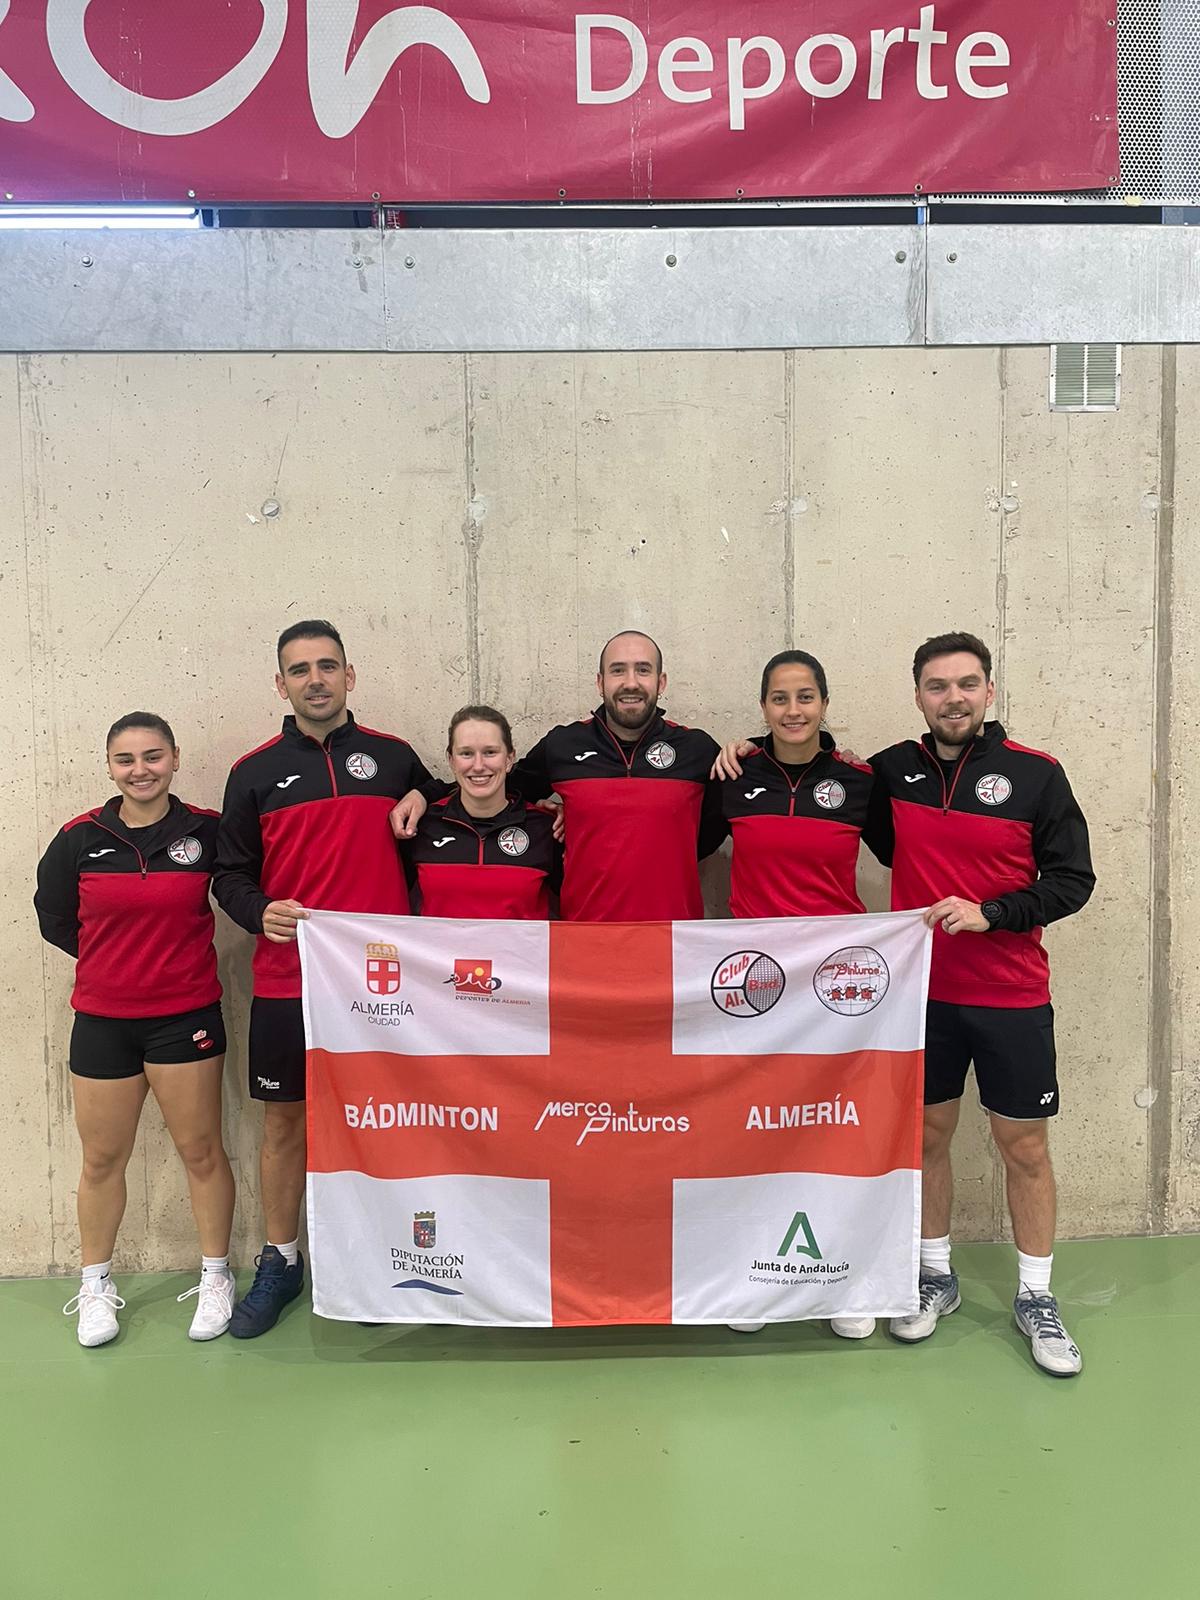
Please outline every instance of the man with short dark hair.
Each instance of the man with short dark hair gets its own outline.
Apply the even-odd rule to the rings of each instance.
[[[528,800],[542,800],[553,792],[562,797],[567,841],[560,903],[563,919],[606,922],[698,919],[704,914],[697,860],[715,851],[726,831],[720,812],[719,786],[708,778],[717,747],[709,734],[671,722],[659,711],[658,700],[668,684],[658,644],[642,631],[623,630],[602,647],[596,683],[603,702],[590,717],[554,728],[513,767],[512,784]],[[410,837],[428,802],[449,791],[435,782],[424,795],[407,796],[392,820],[401,837]]]
[[[410,905],[404,870],[387,822],[398,799],[430,775],[406,741],[357,724],[346,704],[356,682],[338,631],[327,621],[315,619],[291,625],[278,639],[276,690],[292,707],[280,734],[236,762],[228,779],[219,831],[213,889],[219,904],[234,921],[259,937],[253,962],[254,988],[249,1033],[250,1094],[265,1103],[260,1175],[267,1238],[252,1288],[234,1309],[229,1331],[237,1338],[256,1337],[274,1325],[283,1307],[303,1290],[303,1263],[297,1240],[306,1166],[305,1045],[296,925],[313,909],[407,915]]]
[[[1059,1103],[1048,963],[1041,941],[1042,927],[1082,909],[1094,887],[1086,823],[1061,767],[1053,757],[1012,742],[999,723],[984,720],[995,699],[990,652],[978,638],[958,631],[927,640],[914,656],[915,699],[929,730],[920,741],[905,741],[872,757],[879,803],[865,836],[886,860],[889,831],[894,837],[892,907],[897,910],[926,906],[934,937],[927,1020],[920,1299],[916,1313],[891,1320],[892,1336],[909,1343],[925,1339],[960,1303],[957,1277],[949,1264],[952,1181],[950,1149],[968,1069],[973,1062],[978,1090],[1004,1163],[1019,1269],[1014,1314],[1040,1368],[1060,1377],[1081,1371],[1081,1354],[1064,1327],[1050,1286],[1056,1201],[1046,1128]]]

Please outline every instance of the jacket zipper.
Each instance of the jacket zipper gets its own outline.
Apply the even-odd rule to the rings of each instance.
[[[631,752],[627,756],[625,744],[615,736],[602,719],[595,719],[616,747],[626,767],[626,777],[633,778],[632,767],[638,751],[652,729],[647,728],[633,747]]]
[[[965,749],[957,764],[948,791],[944,769],[940,761],[936,760],[923,743],[920,746],[921,751],[936,769],[941,783],[943,798],[942,815],[948,814],[961,774],[974,749],[974,741]]]
[[[805,764],[795,784],[792,783],[782,765],[763,748],[762,752],[780,771],[789,787],[790,794],[788,816],[794,817],[796,796],[800,786],[812,768],[825,752],[819,749],[816,755]]]
[[[148,858],[144,856],[137,846],[102,822],[94,818],[95,823],[104,831],[109,833],[112,837],[117,838],[119,843],[126,845],[134,850],[140,864],[140,876],[145,880],[148,872]]]
[[[470,824],[449,816],[442,818],[446,825],[458,826],[470,832],[477,838],[477,865],[481,866],[485,865],[484,856],[484,847],[485,843],[484,836]]]

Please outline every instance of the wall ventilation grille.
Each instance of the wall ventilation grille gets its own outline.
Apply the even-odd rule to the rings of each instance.
[[[1075,343],[1054,345],[1051,349],[1050,409],[1064,411],[1109,411],[1118,409],[1120,397],[1120,346],[1114,343]]]

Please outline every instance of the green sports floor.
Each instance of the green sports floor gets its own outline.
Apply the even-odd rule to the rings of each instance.
[[[0,1594],[7,1600],[117,1596],[172,1600],[400,1596],[413,1600],[616,1597],[620,1600],[774,1600],[799,1596],[878,1597],[1197,1600],[1200,1582],[1200,1237],[1064,1244],[1056,1252],[1055,1289],[1086,1360],[1081,1378],[1059,1382],[1037,1371],[1011,1321],[1013,1253],[1000,1246],[956,1247],[964,1305],[925,1346],[839,1342],[822,1325],[795,1325],[749,1337],[718,1329],[505,1331],[362,1327],[317,1321],[301,1299],[263,1340],[190,1345],[184,1274],[118,1279],[128,1303],[115,1344],[83,1351],[60,1310],[74,1283],[48,1280],[0,1282]]]

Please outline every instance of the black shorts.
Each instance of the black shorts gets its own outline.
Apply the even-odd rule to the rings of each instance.
[[[183,1064],[223,1057],[226,1049],[226,1037],[220,1003],[168,1016],[140,1018],[114,1018],[76,1012],[70,1043],[69,1066],[72,1074],[93,1079],[123,1079],[142,1075],[144,1064]]]
[[[925,1104],[932,1105],[962,1098],[968,1068],[973,1061],[980,1101],[984,1109],[1011,1120],[1036,1120],[1056,1115],[1059,1105],[1052,1005],[1018,1008],[968,1006],[929,1000],[927,1011],[925,1062]]]
[[[302,1001],[298,998],[279,999],[255,997],[252,1002],[249,1029],[249,1092],[253,1099],[280,1102],[303,1102],[306,1097],[306,1053]]]

